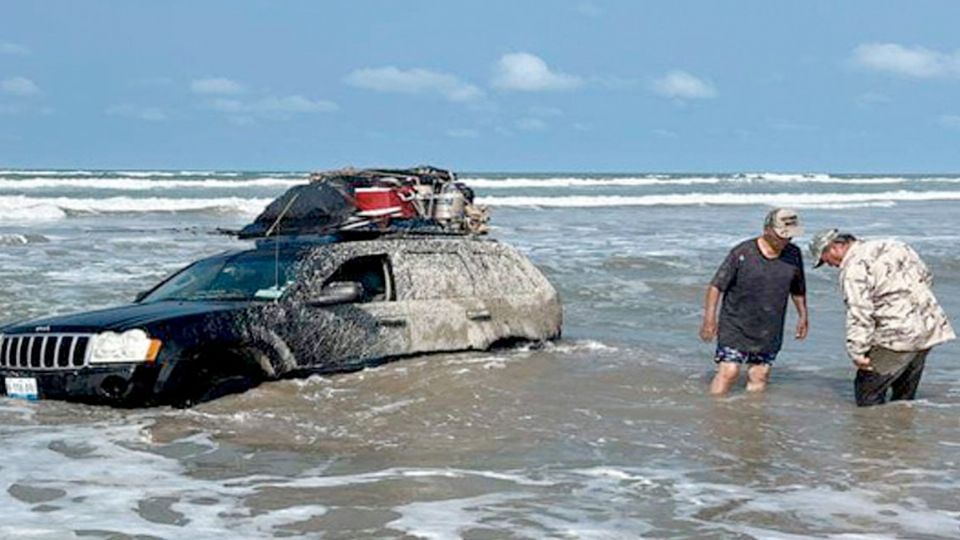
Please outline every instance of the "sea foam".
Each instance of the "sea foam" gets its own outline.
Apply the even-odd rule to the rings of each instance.
[[[553,208],[578,207],[669,206],[728,205],[788,205],[793,206],[854,205],[903,202],[960,200],[960,192],[950,191],[911,191],[901,190],[878,193],[697,193],[633,196],[566,196],[544,197],[521,196],[507,197],[479,197],[478,203],[498,207],[530,207]]]
[[[798,207],[842,208],[891,206],[899,202],[942,201],[960,200],[960,192],[940,191],[897,191],[877,193],[839,193],[803,194],[761,193],[745,194],[723,193],[699,193],[629,196],[561,196],[541,197],[525,196],[503,197],[478,197],[477,203],[496,207],[543,208],[590,208],[639,206],[770,205],[788,205]],[[0,222],[14,223],[58,220],[73,215],[124,213],[163,213],[204,211],[246,215],[256,215],[272,200],[265,198],[223,197],[215,198],[117,197],[96,198],[42,197],[15,196],[0,196]]]
[[[798,185],[894,185],[926,183],[938,183],[953,184],[960,183],[960,177],[904,177],[888,176],[866,177],[845,177],[817,174],[746,173],[730,175],[699,175],[679,176],[657,175],[623,176],[608,176],[602,175],[584,176],[528,177],[521,176],[500,178],[476,176],[465,176],[461,180],[472,187],[480,189],[555,188],[626,187],[653,186],[657,187],[711,185],[747,185],[752,186],[793,184]]]
[[[72,215],[122,213],[163,213],[204,211],[250,215],[256,215],[269,203],[271,199],[246,199],[237,197],[198,199],[112,197],[108,198],[77,198],[55,197],[49,198],[18,196],[0,196],[0,222],[13,223],[56,220]]]
[[[246,179],[164,179],[158,180],[131,175],[124,177],[97,178],[59,177],[28,177],[13,179],[0,177],[0,190],[69,189],[139,191],[173,189],[234,189],[276,187],[285,188],[305,183],[305,179],[298,179],[271,177],[262,177]]]

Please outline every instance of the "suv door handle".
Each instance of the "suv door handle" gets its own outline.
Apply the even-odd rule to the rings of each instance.
[[[381,326],[394,327],[403,327],[407,325],[407,321],[404,317],[398,316],[385,316],[377,318]]]
[[[476,309],[472,310],[468,310],[467,315],[468,319],[475,321],[486,321],[491,320],[492,317],[490,311],[487,309]]]

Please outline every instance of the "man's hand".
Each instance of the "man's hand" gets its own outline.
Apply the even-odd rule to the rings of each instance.
[[[715,285],[711,284],[707,288],[704,301],[703,321],[699,333],[701,339],[706,342],[709,342],[716,338],[718,332],[717,317],[717,306],[721,297],[721,292]]]
[[[801,340],[805,339],[808,333],[808,321],[806,317],[801,317],[803,318],[798,319],[796,328],[795,339]]]
[[[866,371],[873,371],[870,358],[865,356],[855,358],[853,361],[854,364],[858,369]]]
[[[699,334],[701,339],[706,342],[712,341],[717,335],[717,322],[715,317],[705,317],[701,326]]]

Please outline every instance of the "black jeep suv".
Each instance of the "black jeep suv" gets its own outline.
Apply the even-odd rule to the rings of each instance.
[[[250,388],[266,380],[317,373],[354,370],[386,359],[428,352],[484,349],[504,340],[548,340],[560,335],[561,307],[555,290],[540,272],[513,248],[489,239],[462,235],[442,236],[390,235],[345,241],[278,239],[261,240],[252,249],[220,254],[191,264],[140,295],[133,304],[102,310],[12,324],[0,329],[0,393],[31,399],[58,399],[121,406],[177,405],[184,406]]]

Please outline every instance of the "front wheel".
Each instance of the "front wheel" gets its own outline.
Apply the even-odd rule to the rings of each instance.
[[[190,360],[181,369],[173,393],[177,396],[172,400],[175,407],[186,408],[231,394],[242,393],[274,377],[269,356],[257,349],[229,349],[225,351],[200,351],[190,356]]]

